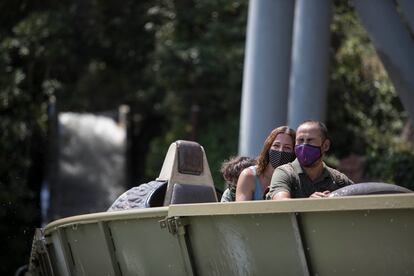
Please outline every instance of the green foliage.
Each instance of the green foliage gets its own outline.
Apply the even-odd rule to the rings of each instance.
[[[366,155],[366,177],[373,180],[398,184],[412,189],[414,181],[413,164],[414,156],[410,145],[405,145],[398,138],[407,119],[407,115],[402,106],[398,96],[383,67],[365,31],[360,24],[351,6],[342,1],[336,2],[332,26],[331,25],[333,50],[331,60],[332,71],[330,81],[328,105],[328,123],[333,143],[333,151],[337,157],[341,158],[351,153]]]
[[[201,134],[199,142],[204,147],[210,167],[214,182],[216,186],[224,190],[225,188],[225,183],[220,173],[221,165],[223,161],[231,156],[237,155],[239,119],[236,115],[233,119],[230,115],[228,118],[223,118],[223,122],[219,124],[214,123],[210,123]]]
[[[167,124],[165,133],[162,138],[153,141],[148,161],[147,172],[148,179],[158,172],[160,167],[160,161],[154,162],[163,158],[170,143],[178,139],[184,139],[195,140],[205,147],[214,179],[219,186],[222,182],[218,169],[222,161],[237,151],[238,124],[241,100],[241,87],[246,23],[247,1],[227,1],[223,0],[209,1],[202,1],[190,0],[188,1],[162,1],[150,9],[151,14],[163,19],[152,26],[155,33],[155,51],[152,57],[152,72],[155,77],[154,82],[164,94],[164,99],[161,103],[161,108],[167,116]]]
[[[31,239],[34,232],[34,226],[39,224],[39,194],[40,184],[38,180],[43,173],[41,166],[38,172],[33,171],[36,166],[33,162],[39,161],[44,157],[36,150],[42,147],[42,141],[46,132],[46,99],[46,91],[42,86],[42,81],[38,78],[43,72],[36,70],[40,53],[34,50],[35,39],[25,36],[30,21],[33,27],[30,31],[36,32],[36,21],[32,18],[28,18],[16,25],[13,30],[14,36],[4,37],[0,42],[0,130],[0,149],[1,153],[0,164],[0,234],[4,250],[0,254],[0,275],[11,275],[16,268],[27,262]],[[13,254],[9,255],[12,248]]]
[[[334,144],[334,151],[337,156],[342,157],[352,152],[362,154],[378,150],[378,146],[390,143],[395,136],[400,134],[406,118],[400,101],[389,79],[368,38],[367,34],[360,24],[354,12],[350,6],[338,1],[335,7],[332,26],[332,40],[333,48],[331,60],[332,73],[330,77],[327,122]]]
[[[367,156],[368,160],[367,174],[370,178],[379,180],[383,182],[392,183],[405,187],[414,191],[414,153],[412,145],[404,148],[390,149],[379,152],[373,152]]]
[[[150,1],[124,1],[121,6],[118,1],[93,2],[87,1],[63,1],[51,3],[47,1],[37,4],[22,0],[23,1],[3,1],[0,6],[5,12],[1,19],[0,34],[0,128],[0,149],[2,153],[0,160],[0,233],[4,250],[1,254],[0,275],[12,275],[18,266],[27,263],[34,228],[40,226],[39,195],[40,186],[43,179],[46,150],[45,141],[47,137],[47,111],[49,99],[57,97],[60,111],[104,111],[116,108],[121,103],[128,103],[134,111],[135,138],[141,142],[135,152],[141,152],[154,134],[154,129],[161,117],[149,102],[156,104],[158,96],[155,89],[149,89],[150,76],[146,75],[145,68],[153,43],[152,33],[147,31],[144,26],[148,20],[146,13]]]

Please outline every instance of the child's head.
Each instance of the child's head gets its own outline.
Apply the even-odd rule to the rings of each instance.
[[[249,157],[242,156],[238,156],[236,157],[232,157],[229,159],[224,161],[222,164],[220,171],[224,179],[227,183],[229,188],[234,187],[236,186],[238,178],[241,172],[246,168],[256,164],[256,160]]]

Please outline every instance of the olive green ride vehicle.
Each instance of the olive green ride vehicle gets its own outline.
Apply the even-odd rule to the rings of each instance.
[[[336,197],[320,199],[296,199],[281,201],[260,201],[219,203],[204,150],[201,146],[194,142],[178,141],[170,146],[159,176],[155,181],[145,184],[133,197],[126,193],[117,200],[108,212],[83,215],[61,219],[48,224],[44,229],[38,229],[35,235],[27,275],[193,275],[414,275],[414,193],[395,185],[376,183],[356,184],[335,192]]]

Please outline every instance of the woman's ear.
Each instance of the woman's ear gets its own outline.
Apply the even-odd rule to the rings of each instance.
[[[325,153],[329,151],[331,143],[329,139],[325,139],[325,140],[322,145],[322,149],[323,153]]]

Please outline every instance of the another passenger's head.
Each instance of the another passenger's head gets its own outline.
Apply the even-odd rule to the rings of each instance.
[[[240,174],[245,168],[252,166],[256,164],[256,160],[249,157],[239,156],[235,157],[231,157],[230,159],[224,161],[222,164],[220,171],[224,179],[228,185],[228,188],[235,188],[236,185]]]
[[[295,159],[294,151],[295,137],[295,131],[287,126],[282,126],[277,128],[273,129],[265,141],[262,149],[257,159],[257,174],[259,175],[263,173],[270,161],[273,168],[274,168],[292,161]]]
[[[322,122],[314,120],[307,120],[298,126],[297,132],[295,150],[296,155],[300,164],[304,167],[312,167],[318,165],[322,160],[323,155],[329,150],[330,146],[330,141],[328,137],[328,132],[326,126]]]

